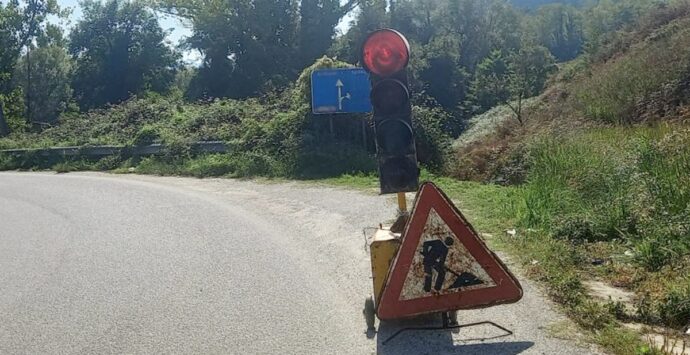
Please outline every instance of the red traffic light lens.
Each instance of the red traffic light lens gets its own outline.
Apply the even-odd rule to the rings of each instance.
[[[389,29],[382,29],[370,34],[364,43],[362,57],[365,68],[372,73],[383,76],[389,76],[401,70],[408,64],[409,58],[409,44],[405,37],[397,31]]]

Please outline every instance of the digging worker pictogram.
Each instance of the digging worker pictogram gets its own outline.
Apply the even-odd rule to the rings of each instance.
[[[423,262],[425,276],[424,285],[424,290],[430,293],[433,279],[433,270],[436,270],[436,279],[434,284],[434,288],[436,291],[440,291],[444,283],[446,272],[445,261],[448,254],[449,248],[454,242],[453,237],[446,237],[444,241],[438,240],[431,240],[423,243],[421,253],[424,257]]]

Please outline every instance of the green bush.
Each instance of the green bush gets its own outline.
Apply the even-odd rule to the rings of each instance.
[[[297,169],[299,178],[319,178],[335,176],[339,176],[345,174],[355,175],[372,173],[376,171],[376,162],[374,156],[366,151],[359,147],[347,144],[333,144],[306,151],[301,154]]]
[[[152,144],[159,140],[159,135],[156,127],[147,124],[147,125],[142,126],[140,130],[136,134],[132,142],[132,145],[137,146],[144,146]]]
[[[149,95],[132,98],[120,104],[84,113],[70,113],[62,115],[58,126],[36,133],[18,133],[0,141],[0,147],[14,148],[55,146],[113,145],[140,146],[160,142],[166,146],[162,156],[143,159],[135,158],[133,163],[139,171],[165,174],[180,173],[197,176],[219,175],[248,176],[262,175],[306,178],[336,176],[345,173],[369,173],[375,171],[371,129],[362,132],[364,115],[339,115],[336,120],[336,129],[329,133],[327,118],[310,113],[310,78],[313,70],[321,68],[341,68],[352,66],[324,56],[304,70],[294,85],[279,92],[268,93],[261,97],[242,100],[218,99],[208,102],[186,103],[178,96]],[[420,159],[425,166],[438,172],[444,165],[450,140],[443,131],[449,117],[442,109],[416,107],[414,120]],[[194,157],[189,145],[194,142],[217,140],[226,142],[232,152],[232,157]],[[44,162],[29,155],[9,165],[24,168],[37,167],[48,168],[58,162]],[[113,168],[116,161],[99,163],[97,169]],[[187,167],[172,167],[176,164],[192,164]],[[369,142],[362,142],[362,133],[369,138]]]
[[[666,324],[679,329],[686,326],[690,325],[690,279],[686,279],[680,284],[674,285],[661,302],[658,307],[658,312],[662,321]]]
[[[450,119],[450,115],[440,108],[415,106],[413,108],[413,126],[417,151],[418,159],[425,167],[433,172],[439,172],[445,167],[450,155],[451,138],[447,132],[446,127]]]
[[[73,159],[68,159],[57,163],[50,168],[59,173],[64,173],[68,172],[77,171],[94,170],[94,163],[86,159],[82,158],[71,158]]]
[[[144,174],[167,175],[183,175],[184,170],[182,167],[185,162],[181,159],[177,159],[173,161],[164,161],[157,157],[144,157],[139,162],[134,164],[135,172]]]
[[[184,167],[185,171],[194,176],[199,177],[215,177],[228,175],[236,170],[235,164],[234,163],[229,155],[221,154],[211,154],[207,155],[204,155],[186,162]]]
[[[114,170],[122,166],[123,160],[121,156],[117,155],[108,156],[98,160],[93,166],[97,170],[105,171]]]
[[[590,217],[577,215],[575,216],[568,216],[561,218],[557,218],[552,229],[553,230],[552,234],[555,239],[565,240],[575,242],[592,242],[606,239],[604,235],[599,232],[595,222]]]
[[[646,238],[635,242],[635,261],[647,270],[653,272],[661,270],[666,265],[674,259],[677,254],[674,249],[674,245],[668,241],[656,238]]]

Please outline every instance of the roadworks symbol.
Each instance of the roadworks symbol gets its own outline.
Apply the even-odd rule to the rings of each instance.
[[[415,255],[408,273],[406,277],[399,300],[406,300],[419,298],[427,296],[445,294],[456,292],[462,289],[476,289],[496,286],[493,281],[482,267],[457,238],[435,210],[431,209],[426,222],[422,236],[419,242],[418,251]]]

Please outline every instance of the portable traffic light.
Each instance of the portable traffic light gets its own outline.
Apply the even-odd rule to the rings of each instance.
[[[382,194],[417,191],[418,185],[419,171],[411,119],[412,112],[406,67],[409,61],[410,50],[408,40],[400,33],[391,29],[381,29],[370,34],[365,41],[362,50],[362,61],[365,68],[369,73],[372,84],[371,99],[373,110],[374,123],[381,190]]]

